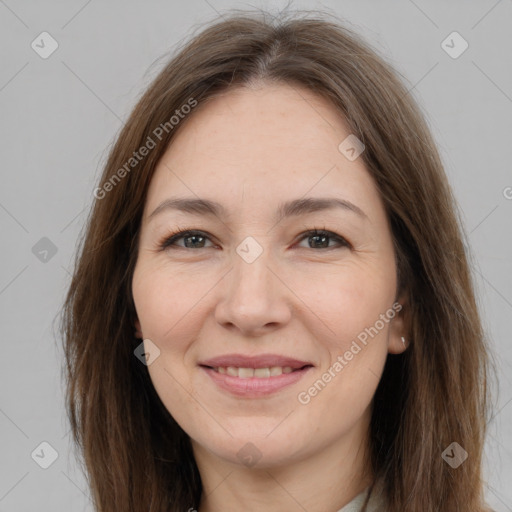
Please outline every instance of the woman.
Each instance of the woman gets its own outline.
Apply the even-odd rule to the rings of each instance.
[[[82,450],[96,508],[101,512],[253,510],[471,512],[484,511],[481,464],[488,405],[486,381],[488,360],[459,220],[438,152],[419,109],[390,66],[354,32],[322,16],[270,20],[264,15],[232,14],[200,32],[165,66],[135,107],[112,150],[102,176],[63,311],[63,328],[67,367],[67,405],[74,437]]]

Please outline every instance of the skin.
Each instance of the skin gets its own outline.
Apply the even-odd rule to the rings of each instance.
[[[328,101],[305,89],[261,82],[248,88],[233,88],[196,108],[179,131],[157,166],[149,188],[142,221],[139,254],[131,286],[138,318],[135,328],[160,349],[160,355],[147,367],[153,384],[164,405],[190,437],[204,488],[199,512],[229,510],[334,512],[349,502],[371,482],[366,462],[371,403],[388,354],[406,350],[400,336],[405,336],[403,313],[406,304],[398,296],[391,229],[379,193],[361,158],[350,162],[337,148],[350,133],[342,117]],[[266,398],[235,397],[217,387],[198,365],[201,360],[233,352],[248,354],[275,353],[311,362],[315,367],[300,381]],[[307,405],[297,400],[298,393],[308,390],[349,348],[359,334],[378,320],[398,300],[403,307]],[[353,203],[365,212],[366,218],[344,209],[331,209],[283,219],[276,224],[273,217],[280,202],[305,197],[340,197]],[[178,196],[207,198],[221,203],[228,211],[227,217],[205,216],[168,209],[148,220],[149,214],[166,198]],[[178,239],[173,249],[159,250],[159,240],[180,229],[199,229],[207,239]],[[254,262],[248,264],[235,250],[248,235],[254,238],[264,251]],[[328,230],[346,239],[351,246],[340,245],[332,236],[324,243],[307,232],[315,228]],[[255,446],[258,460],[255,465],[246,464],[237,454],[248,442]]]

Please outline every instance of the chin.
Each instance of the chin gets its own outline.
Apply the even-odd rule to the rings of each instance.
[[[208,435],[207,439],[196,440],[203,448],[229,463],[256,469],[268,469],[298,462],[301,458],[306,456],[306,451],[312,447],[306,440],[302,440],[284,430],[278,434],[276,424],[273,424],[274,431],[265,428],[263,432],[253,435],[248,435],[246,431],[238,434],[232,430],[233,438],[227,434],[217,443],[212,443],[212,437]]]

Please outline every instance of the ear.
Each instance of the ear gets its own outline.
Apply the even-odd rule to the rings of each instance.
[[[140,338],[141,339],[143,338],[141,326],[139,320],[137,320],[139,319],[135,320],[134,325],[136,330],[134,334],[136,338]]]
[[[396,300],[391,309],[395,312],[395,315],[390,322],[390,328],[388,336],[388,352],[392,354],[398,354],[402,353],[407,349],[409,342],[409,309],[405,292]]]

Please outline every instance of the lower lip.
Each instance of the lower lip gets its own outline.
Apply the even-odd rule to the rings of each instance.
[[[254,377],[246,378],[234,377],[226,374],[222,374],[208,367],[200,366],[220,388],[229,392],[237,396],[251,398],[265,396],[276,392],[299,381],[313,367],[309,366],[286,374],[284,373],[278,376],[263,378]]]

